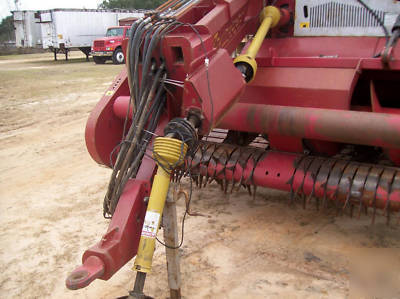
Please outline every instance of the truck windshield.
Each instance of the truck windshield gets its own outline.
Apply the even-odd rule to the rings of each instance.
[[[123,34],[123,28],[110,28],[109,30],[108,28],[106,35],[107,37],[114,36],[122,36]]]

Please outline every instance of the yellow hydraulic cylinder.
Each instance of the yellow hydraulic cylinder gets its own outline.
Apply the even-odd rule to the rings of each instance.
[[[257,64],[255,58],[264,40],[270,29],[274,27],[279,23],[281,16],[279,9],[274,6],[266,6],[262,11],[260,15],[261,24],[257,32],[252,41],[245,54],[238,56],[234,61],[234,65],[241,64],[245,64],[252,69],[250,81],[254,78],[257,70]]]
[[[158,169],[154,178],[143,226],[137,254],[134,265],[134,270],[141,272],[147,273],[151,271],[152,261],[155,248],[156,237],[159,227],[170,183],[170,172],[175,167],[182,164],[187,150],[187,145],[178,139],[166,137],[158,137],[155,139],[153,155],[158,164]]]

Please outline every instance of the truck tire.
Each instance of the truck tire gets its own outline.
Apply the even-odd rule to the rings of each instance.
[[[93,56],[93,60],[95,63],[96,64],[104,64],[106,62],[106,58],[97,56]]]
[[[114,52],[112,58],[113,63],[116,64],[121,64],[125,62],[124,54],[121,48],[117,48]]]

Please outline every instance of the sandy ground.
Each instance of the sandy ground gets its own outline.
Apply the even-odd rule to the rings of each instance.
[[[82,55],[73,52],[70,62],[53,62],[51,54],[40,54],[0,57],[0,298],[114,298],[125,295],[133,285],[132,261],[108,281],[96,281],[84,290],[70,291],[65,288],[64,282],[67,274],[77,266],[85,249],[99,240],[107,227],[107,221],[102,216],[102,201],[111,170],[98,166],[88,155],[84,142],[84,127],[89,113],[113,78],[123,67],[110,64],[102,65],[85,62]],[[215,184],[204,190],[194,192],[192,210],[203,213],[206,217],[187,217],[184,244],[180,251],[182,258],[182,292],[185,298],[346,298],[349,294],[349,276],[351,256],[356,255],[361,248],[395,248],[394,252],[399,252],[400,242],[399,225],[385,226],[382,218],[372,227],[369,218],[364,216],[359,220],[318,212],[313,208],[304,211],[300,206],[287,207],[288,194],[264,189],[259,191],[254,202],[245,190],[225,197]],[[164,247],[158,246],[155,255],[153,272],[148,276],[145,291],[156,298],[168,298]],[[182,218],[184,202],[178,203],[179,220]]]

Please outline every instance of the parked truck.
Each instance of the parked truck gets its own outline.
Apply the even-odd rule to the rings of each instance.
[[[114,10],[92,9],[54,9],[50,10],[38,11],[35,15],[36,21],[40,23],[42,40],[44,49],[48,49],[54,53],[54,59],[57,60],[57,53],[64,53],[67,60],[68,58],[68,52],[72,49],[78,49],[82,51],[88,59],[91,51],[92,44],[95,39],[103,37],[106,29],[115,26],[119,26],[119,20],[129,17],[141,18],[145,14],[136,10]]]
[[[108,28],[105,37],[96,39],[93,43],[91,54],[95,63],[98,64],[104,64],[107,60],[111,60],[115,64],[119,64],[124,63],[125,59],[124,54],[122,50],[122,41],[129,36],[129,29],[133,22],[135,22],[139,17],[128,17],[119,20],[119,26]],[[150,11],[142,11],[145,15],[150,13]]]
[[[120,64],[124,63],[125,59],[124,54],[122,50],[122,43],[123,39],[129,36],[129,26],[120,26],[108,28],[105,37],[94,40],[91,54],[95,63],[98,64],[104,64],[107,60],[111,60],[115,64]]]

